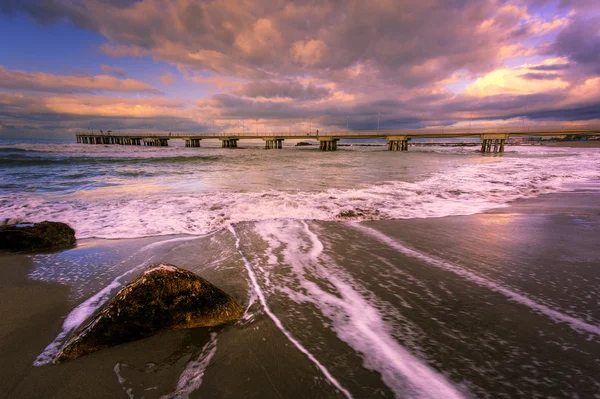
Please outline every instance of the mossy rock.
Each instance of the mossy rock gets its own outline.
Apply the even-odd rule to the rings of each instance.
[[[141,275],[124,287],[76,330],[65,344],[53,363],[64,362],[109,347],[145,338],[167,330],[212,326],[240,318],[244,311],[243,307],[232,297],[201,277],[191,272],[166,263],[161,263],[149,267]]]

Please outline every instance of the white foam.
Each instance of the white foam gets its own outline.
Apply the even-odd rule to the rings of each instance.
[[[314,363],[317,367],[330,382],[335,387],[348,398],[352,398],[352,396],[322,364],[297,340],[289,333],[280,320],[271,310],[268,305],[266,298],[259,284],[255,273],[252,266],[241,250],[239,237],[232,226],[230,224],[227,229],[234,235],[236,243],[236,247],[243,261],[252,285],[253,289],[259,300],[265,313],[273,321],[276,326],[297,349],[308,357],[309,360]]]
[[[257,223],[257,231],[270,245],[279,245],[275,241],[279,241],[284,244],[285,264],[291,265],[302,289],[306,291],[307,296],[295,291],[289,286],[279,290],[288,294],[292,300],[308,301],[316,305],[333,324],[334,330],[340,339],[362,354],[368,367],[379,372],[385,383],[399,396],[408,395],[413,397],[434,398],[461,398],[462,394],[442,376],[429,367],[399,344],[392,336],[390,326],[386,324],[378,310],[357,291],[357,283],[335,266],[325,266],[322,243],[305,222],[278,221]],[[328,292],[312,281],[306,280],[308,274],[317,276],[335,287],[336,294]],[[301,241],[301,237],[303,231],[310,241],[310,247]]]
[[[500,293],[512,300],[528,307],[535,311],[548,317],[557,322],[561,322],[566,323],[576,330],[600,335],[600,326],[593,325],[571,316],[564,314],[525,296],[469,271],[461,267],[425,254],[407,247],[377,230],[360,224],[351,224],[364,232],[376,238],[404,255],[412,257],[423,261],[434,266],[450,271],[479,285]]]
[[[317,190],[225,190],[216,185],[192,191],[180,176],[166,184],[158,177],[141,181],[120,180],[106,187],[96,187],[67,194],[24,192],[6,192],[0,211],[0,218],[19,218],[33,222],[49,219],[65,221],[75,228],[78,238],[96,237],[103,238],[129,238],[146,236],[180,234],[202,234],[216,230],[230,223],[287,218],[305,220],[338,220],[341,212],[355,211],[357,220],[419,218],[474,214],[490,209],[504,206],[515,199],[564,190],[564,183],[600,179],[600,152],[579,152],[567,153],[555,151],[543,156],[533,151],[530,158],[508,156],[499,158],[484,157],[446,165],[440,164],[439,169],[427,175],[420,174],[417,180],[401,181],[413,176],[402,175],[396,180],[375,183],[349,184],[349,188],[336,188]]]
[[[71,311],[63,323],[61,332],[58,335],[44,350],[36,359],[33,364],[35,366],[41,366],[52,362],[60,350],[68,335],[87,319],[102,305],[113,296],[114,292],[119,289],[124,285],[122,279],[136,271],[148,265],[150,261],[146,261],[115,278],[112,282],[100,291],[79,305]]]
[[[175,267],[170,265],[162,264],[161,264],[157,266],[152,268],[152,269],[144,271],[144,275],[155,272],[156,271],[166,271],[175,272],[179,270]]]
[[[211,360],[215,354],[217,349],[217,333],[211,333],[209,341],[204,346],[201,352],[197,358],[189,361],[180,376],[175,391],[169,394],[162,396],[161,399],[169,399],[176,398],[187,399],[192,392],[196,390],[201,386],[205,372]]]

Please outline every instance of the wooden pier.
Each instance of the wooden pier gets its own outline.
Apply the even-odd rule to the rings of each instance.
[[[255,132],[190,133],[110,133],[76,132],[77,143],[85,144],[120,145],[169,146],[169,140],[178,139],[184,140],[186,147],[200,147],[201,140],[220,140],[222,148],[237,148],[239,139],[256,139],[265,141],[265,149],[283,149],[283,141],[287,139],[294,140],[317,140],[321,151],[337,151],[337,142],[341,139],[386,139],[388,143],[387,147],[388,151],[408,151],[410,139],[455,138],[469,138],[481,140],[481,153],[502,153],[509,137],[519,137],[532,136],[543,137],[576,136],[586,137],[600,135],[600,126],[556,126],[516,127],[482,128],[436,128],[389,130],[361,131],[302,132],[271,132],[267,133]]]

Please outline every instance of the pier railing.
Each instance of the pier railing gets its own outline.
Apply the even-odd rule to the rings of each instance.
[[[293,138],[314,138],[325,137],[348,138],[385,138],[391,136],[406,136],[411,138],[462,137],[480,136],[484,134],[507,134],[513,136],[560,135],[581,134],[585,135],[592,134],[600,134],[600,126],[578,125],[542,125],[540,126],[525,126],[517,127],[513,126],[491,127],[436,127],[416,129],[335,131],[329,130],[295,131],[237,131],[237,130],[217,132],[91,132],[80,131],[75,134],[78,136],[100,136],[150,138],[178,138],[183,139],[192,137],[202,139],[235,137],[240,138],[266,138],[270,137]]]

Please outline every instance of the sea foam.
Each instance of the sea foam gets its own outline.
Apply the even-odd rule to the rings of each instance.
[[[573,317],[551,308],[517,292],[503,286],[495,282],[480,276],[459,266],[423,253],[408,247],[397,240],[393,239],[377,230],[362,224],[353,224],[353,226],[368,234],[401,253],[407,256],[418,259],[432,265],[449,271],[475,283],[505,296],[511,300],[528,307],[537,313],[542,314],[557,322],[566,323],[574,329],[578,331],[600,335],[600,326],[590,324],[577,318]]]
[[[279,261],[292,267],[293,277],[284,282],[285,286],[277,287],[279,292],[285,293],[295,302],[309,302],[316,306],[331,322],[336,335],[364,357],[366,366],[380,373],[385,384],[399,396],[407,395],[425,398],[463,398],[462,393],[442,376],[398,343],[391,333],[391,326],[385,322],[376,305],[363,295],[358,283],[323,254],[324,246],[315,233],[311,231],[306,222],[290,221],[266,221],[256,224],[255,228],[263,240],[267,241],[270,248],[281,248],[285,257]],[[327,290],[308,277],[315,276],[326,282],[334,291]],[[270,267],[276,269],[280,267],[279,262],[271,262]]]
[[[504,207],[513,200],[564,190],[565,183],[600,179],[600,152],[565,153],[559,152],[542,155],[533,153],[527,157],[494,157],[469,158],[462,163],[455,160],[449,165],[441,164],[433,172],[420,175],[415,180],[402,173],[398,173],[398,179],[374,182],[365,181],[339,185],[334,188],[310,189],[265,189],[263,185],[258,189],[223,189],[212,180],[210,185],[190,188],[194,181],[182,178],[186,173],[199,174],[195,161],[168,167],[181,174],[163,179],[159,176],[141,180],[108,178],[81,189],[53,194],[46,194],[17,190],[4,192],[0,204],[0,219],[19,218],[33,223],[49,219],[62,221],[74,226],[78,238],[127,238],[179,234],[203,234],[236,222],[281,219],[314,220],[353,220],[421,218],[476,214],[493,208]],[[251,165],[231,165],[232,159],[211,161],[210,179],[219,179],[218,166],[227,162],[227,173],[238,168],[252,172]],[[336,168],[332,167],[324,179],[336,180]],[[147,158],[148,165],[137,168],[152,168],[152,158]],[[374,153],[355,155],[363,157],[378,155]]]

